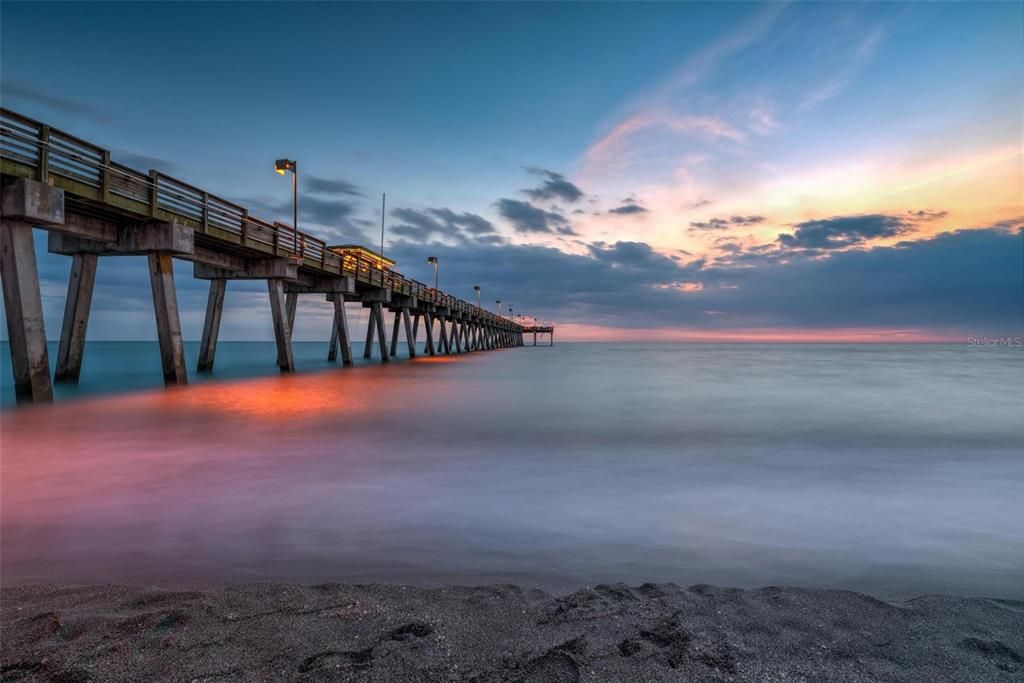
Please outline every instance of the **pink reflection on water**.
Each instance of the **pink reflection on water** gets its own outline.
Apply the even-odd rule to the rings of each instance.
[[[2,517],[2,567],[5,584],[42,581],[131,580],[138,578],[262,575],[276,561],[287,565],[297,543],[306,555],[320,543],[324,549],[356,546],[345,542],[344,517],[351,518],[350,501],[340,493],[356,473],[380,472],[378,438],[400,422],[434,412],[459,383],[442,377],[430,362],[204,384],[187,387],[81,400],[1,413],[0,474]]]

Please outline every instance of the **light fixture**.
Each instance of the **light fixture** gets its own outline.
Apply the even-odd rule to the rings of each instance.
[[[287,171],[291,171],[293,175],[293,242],[292,246],[293,252],[298,251],[298,240],[297,217],[298,213],[297,202],[297,161],[286,159],[279,159],[275,161],[275,171],[281,175],[285,175]]]
[[[428,263],[433,264],[435,277],[434,289],[437,290],[438,288],[438,279],[439,261],[438,257],[434,256],[430,256],[426,259]]]

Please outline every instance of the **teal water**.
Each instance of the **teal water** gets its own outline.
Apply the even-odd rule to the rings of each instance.
[[[163,386],[158,345],[154,342],[88,342],[79,384],[54,384],[54,395],[57,400],[94,395],[155,388]],[[275,342],[219,342],[214,373],[199,373],[195,371],[199,353],[199,342],[184,342],[190,383],[271,375],[278,373],[275,363],[276,347]],[[293,351],[297,370],[308,372],[340,366],[326,360],[328,343],[324,342],[293,342]],[[9,343],[0,341],[0,407],[10,407],[15,405]],[[49,342],[48,347],[52,370],[57,358],[57,342]],[[362,343],[354,343],[355,364],[363,364]],[[407,351],[399,348],[398,359],[407,358]],[[424,346],[421,341],[418,346],[421,352]]]
[[[54,406],[1,411],[2,563],[4,582],[244,580],[462,582],[511,581],[553,586],[599,581],[666,581],[745,586],[776,584],[841,587],[894,596],[934,592],[1022,598],[1024,571],[1024,349],[941,345],[570,344],[340,369],[326,365],[324,344],[296,344],[299,375],[278,376],[272,344],[222,344],[215,373],[181,390],[162,390],[155,344],[89,344],[81,386],[74,396],[63,390]]]

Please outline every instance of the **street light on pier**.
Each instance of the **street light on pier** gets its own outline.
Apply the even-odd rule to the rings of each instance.
[[[500,318],[500,310],[501,300],[496,300],[496,313]]]
[[[477,308],[480,308],[481,304],[481,287],[479,286],[474,286],[473,288],[476,294],[477,302]]]
[[[434,256],[430,256],[427,258],[427,262],[433,265],[435,278],[434,289],[437,290],[438,288],[438,277],[439,261],[438,257]]]
[[[293,251],[298,250],[298,243],[297,216],[298,212],[297,205],[297,160],[279,159],[275,163],[275,171],[281,175],[285,175],[287,171],[292,171],[293,179]]]

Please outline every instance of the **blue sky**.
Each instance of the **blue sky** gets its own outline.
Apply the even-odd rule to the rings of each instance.
[[[303,181],[303,227],[331,239],[376,241],[380,191],[389,193],[389,251],[408,275],[427,280],[426,254],[442,256],[443,285],[468,298],[475,283],[527,312],[558,320],[576,338],[922,338],[1017,332],[1022,328],[1021,159],[1024,79],[1021,4],[696,3],[612,4],[77,3],[66,5],[4,2],[2,10],[3,105],[113,149],[115,157],[143,169],[155,167],[248,205],[259,216],[289,219],[289,184],[270,171],[275,157],[298,158]],[[154,338],[143,263],[126,257],[101,262],[90,339]],[[256,285],[231,284],[223,339],[271,338],[265,293]],[[49,335],[58,331],[68,258],[48,255],[41,253]],[[186,336],[198,337],[205,293],[181,263],[179,282]],[[319,339],[328,331],[330,309],[312,299],[301,308],[296,338]],[[876,292],[871,283],[918,273],[897,292]],[[824,282],[845,282],[831,303],[801,292],[830,292]],[[138,286],[126,301],[118,288],[127,282]],[[971,251],[970,265],[950,256]]]

